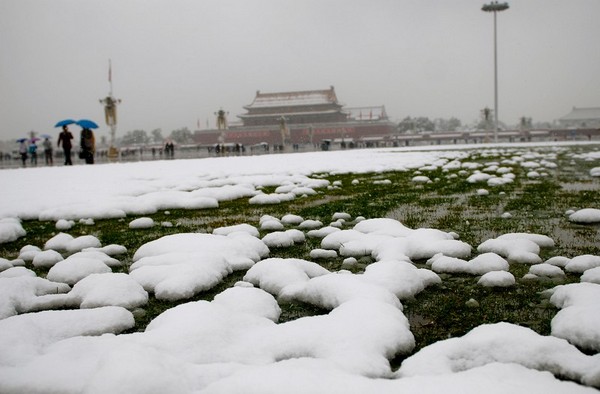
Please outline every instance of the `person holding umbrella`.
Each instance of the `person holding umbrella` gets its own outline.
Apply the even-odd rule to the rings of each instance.
[[[57,142],[57,146],[60,147],[62,142],[62,144],[65,160],[65,165],[72,165],[71,156],[72,142],[73,136],[65,123],[62,127],[62,131],[59,135],[59,137]]]
[[[94,164],[95,140],[94,134],[91,129],[87,128],[83,128],[81,132],[81,138],[80,142],[81,152],[81,158],[85,159],[86,164]]]
[[[27,142],[26,144],[27,139],[23,138],[17,141],[20,143],[19,148],[19,152],[22,161],[23,167],[26,167],[26,164],[28,156],[28,147]]]
[[[74,122],[82,128],[81,132],[80,145],[81,150],[80,154],[80,158],[85,159],[86,164],[94,164],[95,143],[95,139],[94,134],[91,129],[99,128],[95,122],[87,119],[82,119]]]

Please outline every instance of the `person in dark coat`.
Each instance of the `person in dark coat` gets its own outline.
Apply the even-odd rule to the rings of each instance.
[[[85,159],[86,164],[94,164],[95,142],[95,138],[92,130],[88,128],[84,128],[81,132],[81,136],[80,145],[82,154],[82,158]]]
[[[62,126],[63,131],[59,135],[59,137],[57,142],[57,146],[60,147],[62,142],[62,144],[65,160],[65,165],[72,165],[71,156],[72,142],[73,136],[68,129],[66,125]]]

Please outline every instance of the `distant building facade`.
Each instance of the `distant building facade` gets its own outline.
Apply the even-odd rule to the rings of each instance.
[[[338,100],[334,87],[332,85],[329,89],[272,93],[263,93],[258,90],[252,103],[244,107],[247,112],[238,116],[241,120],[241,125],[233,124],[226,130],[202,130],[195,133],[195,142],[199,144],[230,143],[247,145],[260,144],[278,145],[293,144],[308,144],[319,145],[327,141],[347,142],[351,144],[366,144],[373,141],[389,138],[396,133],[397,125],[389,120],[384,106],[345,108]],[[285,128],[285,137],[281,130]]]
[[[600,127],[600,107],[593,107],[581,108],[573,107],[572,111],[568,114],[562,117],[558,120],[561,127],[570,128],[596,128]]]
[[[342,111],[342,107],[339,103],[333,86],[329,89],[325,90],[318,90],[272,93],[262,93],[258,90],[252,103],[244,107],[249,112],[238,116],[242,121],[244,127],[278,125],[282,116],[288,124],[300,124],[345,122],[348,116]]]

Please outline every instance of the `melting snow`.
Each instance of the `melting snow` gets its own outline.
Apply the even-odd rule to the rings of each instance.
[[[102,246],[96,236],[55,235],[40,248],[31,244],[22,249],[17,260],[0,259],[0,392],[218,392],[263,393],[284,391],[357,393],[372,392],[444,392],[586,393],[596,389],[557,379],[553,374],[589,386],[600,387],[600,355],[588,356],[576,348],[600,352],[599,256],[589,255],[540,259],[540,249],[554,247],[554,240],[541,234],[511,233],[481,242],[473,258],[473,247],[459,239],[458,234],[432,229],[412,229],[393,219],[367,219],[336,212],[330,225],[289,213],[281,218],[263,217],[259,223],[246,223],[214,229],[212,234],[172,234],[142,245],[135,253],[128,274],[112,272],[125,265],[117,259],[128,250],[119,245]],[[456,171],[454,179],[496,186],[514,181],[513,166],[527,167],[531,181],[556,168],[553,155],[529,152],[484,165],[466,161],[470,154],[463,150],[411,152],[384,149],[202,160],[202,166],[190,166],[190,160],[52,168],[40,179],[40,169],[0,171],[0,182],[20,191],[19,198],[7,199],[0,208],[0,244],[26,236],[19,219],[53,220],[60,232],[78,225],[94,226],[94,219],[146,215],[167,209],[215,209],[220,202],[248,197],[250,204],[277,204],[344,185],[309,176],[315,173],[362,173],[385,170],[400,171]],[[479,326],[462,337],[440,341],[405,359],[397,373],[391,370],[388,359],[409,354],[416,344],[401,303],[443,280],[435,272],[482,275],[478,282],[485,286],[511,286],[516,280],[508,271],[509,263],[528,263],[531,276],[561,277],[565,272],[581,273],[581,283],[558,286],[547,292],[551,303],[560,309],[552,321],[552,336],[542,336],[528,329],[507,323]],[[221,283],[222,279],[234,271],[245,270],[244,281],[216,295],[213,301],[184,302],[156,317],[142,333],[122,334],[135,326],[132,312],[148,303],[148,292],[160,300],[186,300]],[[361,272],[330,271],[313,262],[300,259],[268,258],[270,249],[306,242],[305,236],[321,239],[321,248],[311,251],[311,259],[345,256],[344,267],[361,267],[357,259],[366,256],[374,261]],[[326,314],[279,323],[281,303],[301,301],[330,311]],[[64,178],[68,172],[86,185],[66,195],[58,188],[47,187],[43,196],[35,190]],[[596,209],[588,208],[572,213],[569,219],[580,223],[595,222]],[[130,228],[141,229],[155,224],[147,216],[130,222]],[[50,269],[44,280],[25,267],[26,263]],[[412,262],[427,260],[431,269],[417,268]],[[414,182],[432,182],[427,176],[415,174]],[[263,187],[274,187],[275,193],[262,193]],[[269,232],[260,240],[258,228]],[[43,310],[68,307],[73,310]]]

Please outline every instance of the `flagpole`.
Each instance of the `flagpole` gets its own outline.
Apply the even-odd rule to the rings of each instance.
[[[118,158],[118,151],[116,147],[116,142],[115,138],[116,134],[117,118],[117,105],[122,101],[119,99],[115,99],[113,96],[112,71],[112,62],[110,58],[109,60],[108,78],[109,84],[109,92],[108,96],[103,99],[98,100],[104,107],[106,124],[110,127],[111,137],[109,150],[108,155],[109,158]]]
[[[112,68],[111,59],[109,59],[109,71],[108,78],[110,86],[110,89],[109,94],[112,98],[113,94],[112,76]]]

